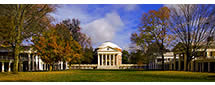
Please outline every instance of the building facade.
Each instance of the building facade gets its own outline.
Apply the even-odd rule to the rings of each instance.
[[[142,69],[146,68],[146,65],[144,64],[139,65],[135,64],[122,64],[122,50],[120,47],[113,43],[109,42],[104,42],[96,49],[97,55],[97,60],[98,60],[97,64],[71,64],[71,69]],[[41,56],[38,56],[36,52],[37,51],[32,50],[32,48],[26,46],[26,49],[20,52],[19,61],[19,66],[18,64],[19,71],[24,71],[22,72],[29,71],[48,71],[50,66],[50,65],[42,61]],[[0,72],[11,72],[13,69],[13,63],[14,59],[11,54],[12,54],[12,50],[9,50],[5,48],[0,48]],[[51,70],[64,70],[69,69],[70,65],[65,62],[59,61],[61,62],[56,62],[52,67],[54,68]]]
[[[102,44],[98,47],[97,51],[98,59],[98,64],[97,69],[119,69],[119,67],[122,63],[122,49],[120,47],[113,43],[109,42],[106,42]]]
[[[197,50],[198,56],[192,58],[191,62],[189,63],[188,64],[187,69],[185,65],[186,63],[186,55],[184,53],[180,53],[168,52],[164,54],[164,66],[165,70],[175,70],[182,71],[186,69],[188,70],[186,71],[201,72],[215,72],[215,48],[207,48],[209,49],[204,50],[206,49],[199,49]],[[161,61],[162,59],[159,55],[155,60],[154,62],[150,63],[150,64],[149,68],[152,69],[158,70],[161,69],[161,64],[162,66]]]
[[[41,57],[36,54],[36,51],[33,51],[31,48],[27,47],[26,48],[24,51],[20,51],[18,67],[18,70],[21,71],[25,72],[26,71],[45,71],[49,70],[50,65],[45,63],[41,60]],[[12,50],[9,50],[5,48],[0,48],[0,72],[11,72],[13,70],[13,66],[14,58],[12,56]],[[63,66],[63,62],[58,62],[53,65],[53,70],[62,70],[64,69],[62,68],[67,66]]]

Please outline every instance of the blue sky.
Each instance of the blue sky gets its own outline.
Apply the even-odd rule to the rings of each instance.
[[[91,37],[93,46],[95,48],[105,41],[110,41],[117,44],[118,45],[122,48],[124,49],[128,49],[129,45],[131,44],[130,39],[131,33],[136,32],[140,23],[141,16],[144,12],[148,12],[150,10],[157,10],[164,5],[155,4],[153,5],[148,4],[136,5],[127,5],[117,4],[111,5],[113,4],[99,5],[93,4],[87,5],[83,5],[73,4],[71,5],[59,5],[59,6],[55,12],[51,14],[55,19],[55,23],[59,22],[65,19],[71,19],[75,18],[80,20],[81,24],[82,32],[86,33],[87,35]]]

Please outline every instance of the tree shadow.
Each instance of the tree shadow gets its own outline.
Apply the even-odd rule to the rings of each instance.
[[[0,80],[0,82],[31,82],[33,81],[27,80]]]

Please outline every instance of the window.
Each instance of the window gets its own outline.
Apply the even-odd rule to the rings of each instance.
[[[213,52],[210,52],[210,56],[213,56]]]

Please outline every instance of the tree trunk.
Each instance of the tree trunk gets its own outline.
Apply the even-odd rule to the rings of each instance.
[[[14,65],[13,63],[14,67],[13,65],[13,71],[14,73],[18,73],[18,66],[19,58],[18,60],[19,54],[19,47],[18,43],[16,43],[14,51]]]
[[[71,65],[70,63],[69,69],[71,70]]]
[[[162,52],[162,70],[166,70],[164,68],[164,54]]]
[[[18,18],[13,20],[17,20],[13,22],[16,22],[14,27],[16,31],[15,45],[14,54],[14,65],[13,70],[14,68],[14,73],[18,73],[18,69],[19,55],[20,46],[21,40],[21,30],[23,25],[24,19],[24,13],[25,11],[21,9],[23,9],[23,5],[17,5],[17,10],[18,14],[17,12],[17,17],[14,18]]]
[[[174,54],[174,70],[176,70],[176,54]]]
[[[188,60],[187,55],[183,55],[184,59],[184,71],[188,71],[188,64],[187,60],[187,58]]]
[[[49,65],[49,71],[52,71],[53,65]]]

